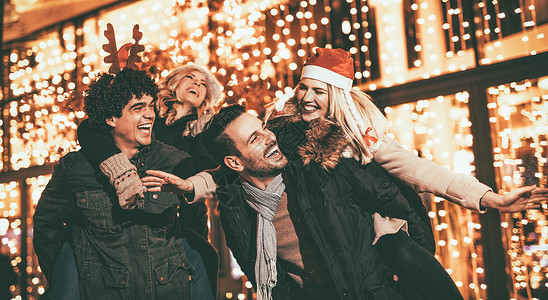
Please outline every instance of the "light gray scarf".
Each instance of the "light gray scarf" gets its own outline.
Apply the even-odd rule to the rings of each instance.
[[[247,195],[246,201],[258,214],[257,243],[257,254],[255,266],[255,274],[257,285],[257,300],[268,300],[272,299],[272,290],[277,282],[276,260],[277,254],[277,243],[275,227],[272,222],[276,213],[277,207],[285,188],[281,174],[274,178],[264,191],[244,181],[242,185]]]

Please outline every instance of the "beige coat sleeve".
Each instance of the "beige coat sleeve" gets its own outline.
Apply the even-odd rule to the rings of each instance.
[[[190,202],[190,204],[205,200],[206,199],[211,198],[215,195],[215,191],[217,186],[213,179],[212,175],[206,171],[201,172],[186,179],[191,181],[194,187],[194,199]]]
[[[440,197],[443,197],[454,203],[471,210],[480,211],[480,200],[487,191],[493,190],[485,185],[479,182],[476,178],[455,172],[426,159],[420,158],[406,149],[392,138],[385,136],[374,154],[374,160],[378,163],[390,173],[405,182],[418,192],[430,192]]]

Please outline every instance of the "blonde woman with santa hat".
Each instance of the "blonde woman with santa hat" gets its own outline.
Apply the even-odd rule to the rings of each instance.
[[[350,53],[341,49],[316,48],[317,53],[305,62],[299,84],[284,103],[277,103],[274,107],[281,115],[298,115],[306,122],[322,116],[338,124],[351,141],[353,148],[353,156],[365,164],[373,159],[392,174],[405,182],[419,192],[428,192],[433,193],[465,208],[480,212],[489,207],[505,212],[516,212],[538,206],[537,198],[525,199],[518,197],[533,191],[533,193],[545,193],[547,189],[534,189],[534,187],[521,188],[504,196],[493,193],[491,188],[481,183],[473,177],[456,173],[431,161],[420,158],[404,148],[387,134],[389,129],[386,119],[367,94],[352,86],[354,75],[353,60]]]
[[[222,100],[222,87],[211,72],[204,67],[193,63],[189,63],[170,72],[167,77],[160,82],[160,91],[156,105],[159,119],[154,124],[155,139],[190,154],[191,162],[187,168],[196,172],[217,167],[216,162],[211,157],[201,142],[201,131],[214,112],[214,106]],[[146,188],[142,183],[136,168],[107,135],[91,127],[85,120],[78,128],[78,138],[84,155],[106,175],[115,188],[122,208],[132,209],[145,199]],[[189,204],[182,200],[181,208],[187,212],[185,218],[181,218],[181,227],[185,234],[185,250],[194,270],[191,286],[191,299],[214,299],[216,293],[218,258],[216,252],[207,241],[208,230],[207,223],[207,209],[203,202]],[[210,178],[203,178],[203,172],[188,179],[196,186],[207,185]],[[189,214],[189,209],[195,213]]]
[[[387,135],[388,131],[387,121],[368,95],[352,87],[354,76],[354,64],[350,53],[341,49],[333,49],[317,48],[315,55],[307,59],[301,75],[301,80],[286,103],[282,100],[274,106],[278,114],[296,116],[305,121],[309,122],[317,118],[326,118],[339,126],[350,141],[351,147],[343,152],[342,156],[354,158],[364,164],[374,161],[418,192],[431,192],[468,209],[483,212],[487,206],[505,212],[511,212],[537,208],[540,200],[546,198],[547,189],[531,187],[520,188],[503,196],[492,192],[490,188],[472,177],[456,173],[431,161],[417,157]],[[399,276],[409,283],[424,299],[462,299],[458,289],[444,269],[431,254],[416,243],[405,233],[407,226],[406,221],[382,216],[375,212],[374,219],[376,235],[375,240],[386,264],[395,270]],[[284,144],[283,135],[276,134],[279,144]],[[283,153],[290,157],[291,153]]]

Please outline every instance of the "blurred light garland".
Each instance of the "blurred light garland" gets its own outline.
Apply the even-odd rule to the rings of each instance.
[[[472,149],[473,138],[471,134],[468,106],[469,96],[468,92],[464,91],[453,95],[441,96],[434,98],[385,108],[385,112],[388,119],[391,135],[395,138],[405,147],[416,154],[460,173],[474,175],[474,157]],[[483,262],[483,250],[481,243],[479,216],[468,210],[453,204],[442,198],[423,193],[422,197],[432,223],[435,239],[437,243],[436,257],[446,269],[459,288],[465,299],[485,299],[487,295]]]
[[[546,186],[548,169],[547,163],[548,105],[548,89],[538,86],[541,80],[527,80],[488,88],[489,100],[488,107],[490,115],[491,130],[495,147],[493,151],[494,157],[494,166],[497,173],[497,186],[504,191],[509,191],[518,187],[529,185]],[[525,296],[529,298],[545,298],[548,294],[548,237],[547,204],[543,204],[542,210],[533,210],[503,216],[501,225],[504,229],[509,263],[508,267],[513,281],[513,297]]]
[[[340,47],[351,52],[355,60],[355,83],[366,89],[372,90],[475,67],[471,43],[474,33],[478,40],[481,65],[548,50],[548,24],[537,13],[534,1],[518,1],[511,7],[500,1],[473,0],[473,16],[469,15],[462,0],[388,0],[354,0],[338,1],[316,0],[286,1],[278,0],[164,0],[160,1],[144,0],[98,14],[68,25],[60,25],[58,32],[44,34],[31,41],[9,46],[10,51],[2,59],[8,71],[7,85],[0,95],[3,107],[0,133],[3,137],[0,166],[3,172],[54,163],[67,151],[78,149],[74,130],[85,115],[82,109],[82,90],[101,71],[105,71],[102,31],[108,22],[115,24],[119,46],[129,41],[133,24],[139,23],[144,33],[142,41],[146,48],[143,58],[143,65],[159,80],[175,67],[192,61],[209,67],[223,85],[227,103],[244,103],[249,110],[261,116],[265,105],[295,87],[305,58],[311,55],[315,47]],[[530,98],[534,109],[500,104],[498,100],[489,103],[492,125],[501,144],[494,149],[495,166],[500,172],[499,187],[502,191],[534,179],[545,185],[547,109],[544,104],[546,97],[543,93]],[[457,267],[448,268],[465,294],[478,299],[484,297],[483,271],[480,248],[477,244],[479,223],[474,214],[460,212],[440,198],[433,198],[431,214],[439,244],[439,260],[470,259],[465,265],[472,271],[465,277]],[[523,215],[517,214],[500,225],[510,233],[507,237],[514,279],[515,295],[524,290],[531,296],[545,284],[548,257],[538,255],[539,251],[546,253],[546,222],[544,213],[535,212]],[[471,133],[463,131],[452,137],[441,137],[437,123],[432,129],[425,125],[441,113],[432,107],[435,103],[451,101],[455,107],[461,107],[468,97],[466,92],[433,100],[423,100],[407,106],[417,127],[405,137],[422,140],[426,146],[419,149],[423,156],[432,159],[453,157],[463,164],[445,163],[466,173],[474,172],[469,148],[472,142]],[[21,261],[15,232],[20,232],[20,187],[14,182],[0,185],[0,230],[3,242],[15,256],[14,266]],[[501,95],[533,90],[538,87],[533,81],[490,88],[489,93],[496,99]],[[36,261],[29,259],[31,297],[45,292]],[[34,204],[48,177],[43,177],[27,183]],[[454,226],[446,216],[454,214],[466,224],[457,236],[448,234]],[[460,150],[436,153],[435,148],[446,140],[457,141]],[[454,128],[468,128],[469,122],[462,108],[449,110],[460,118]],[[518,115],[534,124],[528,129],[507,127]],[[408,34],[401,15],[405,4],[411,13],[408,20],[417,30]],[[406,60],[405,48],[417,55],[410,65]],[[528,241],[530,224],[535,224],[534,244]],[[521,157],[523,151],[533,153],[532,165]]]

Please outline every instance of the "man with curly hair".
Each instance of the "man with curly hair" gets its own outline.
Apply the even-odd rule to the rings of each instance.
[[[116,191],[117,185],[124,185],[124,179],[146,174],[146,170],[158,169],[188,177],[194,172],[188,154],[155,140],[151,132],[155,117],[154,105],[157,98],[158,88],[154,82],[145,72],[126,68],[116,75],[100,74],[85,93],[85,109],[92,127],[111,134],[115,144],[130,161],[131,168],[123,168],[125,174],[116,174],[117,182],[111,182],[79,151],[66,154],[54,168],[54,172],[38,203],[34,217],[34,246],[43,272],[49,281],[53,279],[55,262],[64,243],[71,242],[79,275],[80,299],[189,299],[189,262],[183,246],[183,236],[177,215],[177,209],[181,202],[179,197],[169,193],[142,191],[142,197],[135,197],[122,201]],[[117,160],[112,160],[110,168],[115,173]]]

